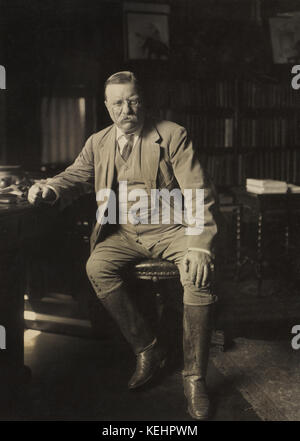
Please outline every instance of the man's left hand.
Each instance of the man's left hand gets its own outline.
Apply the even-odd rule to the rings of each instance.
[[[197,288],[199,288],[208,284],[211,278],[211,274],[214,270],[214,267],[212,258],[209,254],[204,252],[191,250],[184,256],[183,263],[185,271],[189,273],[190,279]]]

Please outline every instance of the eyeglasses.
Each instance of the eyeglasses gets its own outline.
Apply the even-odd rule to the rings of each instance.
[[[114,102],[111,104],[110,104],[113,109],[118,110],[122,109],[125,103],[125,102],[132,108],[137,108],[140,104],[140,99],[124,99],[126,100],[121,100]]]

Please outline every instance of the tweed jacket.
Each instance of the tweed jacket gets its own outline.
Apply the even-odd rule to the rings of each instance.
[[[166,188],[170,191],[175,188],[179,188],[183,194],[184,189],[204,189],[204,225],[203,232],[198,235],[187,235],[187,248],[198,247],[212,252],[217,231],[215,215],[217,209],[216,196],[212,185],[201,165],[185,128],[175,123],[169,121],[146,119],[141,135],[142,139],[140,158],[141,168],[146,187],[150,189],[159,189]],[[61,207],[68,205],[75,199],[86,193],[96,192],[96,194],[102,189],[113,189],[115,173],[116,129],[114,124],[89,137],[77,158],[66,170],[47,181],[59,196],[59,202]],[[104,226],[98,218],[90,239],[92,251],[96,243],[101,241]]]

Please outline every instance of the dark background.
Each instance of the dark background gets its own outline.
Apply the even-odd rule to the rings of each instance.
[[[159,2],[170,4],[170,56],[167,61],[151,60],[125,61],[123,2],[119,0],[8,0],[2,0],[0,16],[0,63],[7,68],[7,89],[4,93],[6,98],[6,110],[2,114],[2,123],[6,128],[1,140],[1,164],[21,164],[27,169],[39,168],[41,160],[40,101],[42,94],[72,96],[84,91],[85,97],[92,96],[97,97],[97,125],[99,130],[110,122],[103,106],[103,82],[111,73],[131,68],[145,80],[168,80],[176,92],[176,80],[199,79],[204,82],[215,78],[232,78],[242,75],[249,79],[283,77],[290,81],[290,67],[273,65],[267,19],[279,12],[300,10],[300,2],[296,0],[265,0],[259,3],[262,20],[258,20],[253,11],[256,2],[250,0],[175,0]],[[151,89],[151,98],[154,108],[156,97],[155,90]],[[87,124],[87,136],[93,131]]]

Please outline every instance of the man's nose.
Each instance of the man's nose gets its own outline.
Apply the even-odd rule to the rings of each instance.
[[[133,111],[131,107],[128,102],[128,101],[125,100],[123,103],[123,113],[128,114],[132,113]]]

